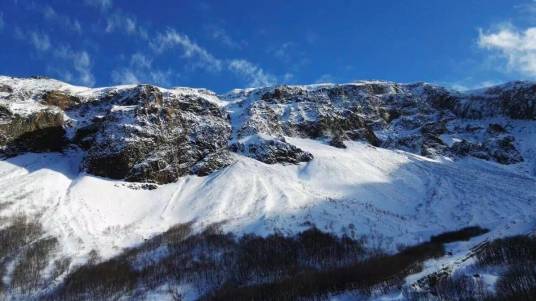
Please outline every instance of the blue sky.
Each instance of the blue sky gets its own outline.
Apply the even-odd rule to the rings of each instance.
[[[536,78],[536,2],[529,0],[450,0],[290,1],[269,0],[263,1],[204,1],[82,0],[78,1],[56,0],[45,1],[2,0],[0,4],[0,74],[18,76],[45,75],[85,86],[103,86],[126,83],[151,83],[166,87],[179,86],[205,87],[220,92],[238,88],[288,83],[347,82],[364,79],[377,79],[403,82],[426,81],[463,89],[474,88],[510,80]]]

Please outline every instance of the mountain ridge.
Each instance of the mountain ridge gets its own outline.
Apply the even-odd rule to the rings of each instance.
[[[142,253],[128,264],[137,270],[140,261],[146,266],[158,265],[170,254],[165,244],[145,252],[143,246],[180,225],[187,225],[195,235],[214,228],[238,237],[281,235],[290,239],[312,227],[336,236],[362,242],[365,248],[393,254],[400,248],[425,242],[437,234],[470,226],[480,226],[490,231],[474,239],[449,245],[447,255],[427,262],[420,273],[408,277],[403,287],[409,287],[471,252],[472,248],[486,241],[533,231],[536,206],[536,157],[535,84],[527,82],[517,82],[467,94],[425,84],[402,85],[379,82],[342,85],[286,86],[243,90],[220,96],[202,89],[183,88],[172,90],[146,85],[134,85],[92,89],[67,85],[57,81],[0,77],[0,142],[4,156],[0,162],[0,231],[12,229],[21,216],[42,227],[42,238],[54,239],[56,244],[44,265],[55,272],[57,262],[70,261],[59,266],[57,278],[42,277],[59,284],[74,271],[97,262],[111,260],[138,246]],[[451,271],[464,270],[471,261],[456,262]],[[13,272],[3,274],[7,285],[12,284]],[[18,254],[5,261],[16,265]],[[206,292],[201,287],[194,300]],[[19,296],[15,291],[8,291],[8,296]]]
[[[463,93],[424,83],[405,84],[377,81],[366,81],[348,84],[330,84],[283,86],[239,90],[219,96],[205,89],[177,88],[169,90],[149,85],[131,85],[93,89],[71,86],[58,81],[46,79],[17,79],[2,77],[3,95],[1,102],[5,121],[13,114],[12,123],[4,121],[3,142],[6,154],[29,150],[38,150],[42,142],[31,144],[23,135],[39,130],[36,141],[43,135],[55,141],[54,145],[73,144],[87,150],[86,170],[96,175],[160,183],[170,182],[185,174],[207,174],[231,163],[228,150],[241,153],[267,163],[296,163],[311,160],[312,156],[285,141],[284,136],[330,140],[331,145],[344,147],[344,140],[363,140],[375,146],[406,150],[428,156],[444,155],[453,157],[469,155],[506,164],[521,162],[523,158],[515,146],[515,138],[500,124],[489,124],[484,137],[479,139],[469,133],[475,129],[462,130],[448,128],[458,126],[452,119],[477,120],[482,118],[501,117],[516,119],[536,119],[536,108],[530,96],[536,86],[529,82],[513,82],[481,90]],[[18,118],[29,112],[35,113],[30,119]],[[105,164],[106,160],[115,162],[115,167]],[[151,157],[148,152],[162,153]],[[9,146],[7,141],[19,139]],[[61,128],[66,132],[62,137]]]

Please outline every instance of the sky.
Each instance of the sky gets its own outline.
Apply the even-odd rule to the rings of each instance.
[[[306,84],[326,82],[342,83],[360,80],[386,80],[400,82],[426,81],[459,89],[472,89],[512,80],[536,80],[536,0],[334,0],[330,1],[266,0],[249,1],[125,0],[0,0],[0,74],[25,77],[36,75],[47,76],[78,85],[97,87],[121,84],[146,83],[167,87],[183,86],[202,87],[223,93],[232,89],[283,84]]]

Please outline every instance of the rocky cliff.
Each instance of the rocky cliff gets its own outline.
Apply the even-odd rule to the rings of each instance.
[[[338,85],[328,84],[305,86],[282,86],[234,91],[220,96],[207,90],[186,88],[166,89],[148,85],[135,85],[93,89],[73,86],[50,79],[25,79],[0,77],[0,148],[3,156],[12,156],[25,152],[61,151],[66,148],[76,147],[84,150],[85,156],[81,168],[94,175],[140,182],[170,183],[187,174],[206,175],[232,163],[235,152],[269,164],[295,164],[312,160],[314,156],[286,141],[285,137],[299,137],[320,140],[334,147],[344,148],[347,140],[362,141],[376,147],[399,149],[432,158],[444,157],[453,159],[471,156],[504,164],[514,164],[524,161],[523,153],[518,148],[511,124],[512,120],[536,120],[536,85],[528,82],[517,82],[464,93],[425,83],[401,84],[386,82],[362,82]]]

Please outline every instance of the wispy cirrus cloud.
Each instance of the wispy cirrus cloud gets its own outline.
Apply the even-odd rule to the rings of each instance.
[[[119,68],[112,71],[112,79],[115,83],[124,84],[132,84],[147,83],[158,84],[167,86],[171,84],[169,80],[172,74],[171,70],[163,71],[153,67],[153,59],[152,59],[141,53],[137,52],[132,55],[128,64],[128,66]]]
[[[532,0],[532,1],[515,5],[514,7],[518,14],[521,19],[529,22],[532,23],[536,20],[536,1]]]
[[[511,25],[504,25],[493,31],[479,31],[478,46],[492,52],[505,62],[505,72],[514,72],[522,74],[526,76],[536,77],[536,27],[531,27],[523,29],[519,29]]]
[[[264,86],[274,84],[278,81],[277,77],[267,72],[259,66],[243,58],[228,59],[218,57],[194,41],[186,34],[171,29],[156,31],[138,22],[135,17],[129,15],[117,9],[111,9],[112,3],[105,0],[85,0],[86,5],[101,8],[101,12],[107,22],[104,31],[108,33],[124,33],[147,42],[148,48],[153,52],[148,54],[142,54],[138,51],[131,55],[128,66],[120,66],[114,69],[111,75],[114,82],[119,83],[135,83],[148,82],[166,85],[170,83],[171,71],[162,71],[153,63],[153,59],[167,52],[175,52],[184,60],[188,62],[187,66],[192,70],[201,69],[213,73],[230,72],[241,78],[251,86]],[[231,49],[240,49],[244,43],[233,40],[223,28],[209,27],[210,37]],[[283,76],[285,80],[291,78],[292,74],[288,73]]]
[[[244,59],[223,59],[217,57],[195,42],[187,35],[176,31],[171,28],[163,32],[157,33],[155,38],[149,42],[149,46],[153,50],[155,57],[167,51],[179,51],[180,57],[190,62],[192,69],[200,68],[213,73],[226,72],[230,72],[242,78],[251,86],[263,86],[275,84],[278,81],[276,77],[266,72],[258,66]],[[129,83],[150,82],[168,84],[171,72],[169,71],[161,71],[152,66],[152,60],[138,53],[131,56],[130,66],[127,68],[119,68],[114,71],[112,75],[114,81],[122,83]]]
[[[60,25],[62,30],[69,31],[77,33],[82,33],[82,27],[80,21],[66,14],[60,13],[53,7],[47,4],[42,4],[43,1],[35,2],[37,1],[20,1],[22,2],[15,1],[15,5],[16,4],[21,8],[27,11],[35,13],[40,16],[44,20],[52,25]]]
[[[54,50],[53,55],[62,60],[72,65],[71,66],[77,74],[75,78],[76,81],[84,85],[91,86],[95,85],[95,79],[92,73],[91,66],[92,68],[92,62],[90,56],[85,50],[79,51],[72,49],[69,45],[64,45]]]
[[[232,38],[227,32],[227,31],[220,27],[216,26],[207,26],[206,29],[208,31],[210,38],[214,40],[219,42],[222,45],[230,49],[236,49],[238,50],[243,48],[246,43],[245,41],[238,41]]]
[[[92,71],[92,63],[91,58],[88,52],[84,50],[74,50],[69,44],[65,43],[52,46],[53,44],[49,35],[45,33],[33,30],[24,30],[16,27],[15,32],[15,37],[30,44],[39,54],[43,54],[51,57],[57,60],[56,64],[49,63],[48,68],[52,70],[62,78],[68,81],[74,81],[77,83],[90,86],[94,85],[95,81]]]
[[[284,62],[290,62],[293,58],[293,52],[294,52],[297,45],[293,42],[286,42],[276,47],[272,48],[270,51],[274,56]]]
[[[112,9],[112,0],[87,0],[83,3],[91,7],[94,7],[100,9],[102,15],[105,19],[106,25],[104,31],[107,33],[113,33],[117,32],[126,34],[136,36],[145,40],[149,39],[148,38],[148,30],[138,22],[134,16],[126,14],[122,10],[118,9]]]
[[[41,51],[47,51],[50,47],[51,46],[50,39],[48,35],[44,33],[36,31],[32,31],[24,32],[19,28],[17,28],[15,32],[17,38],[22,39],[20,40],[26,39],[36,50]]]
[[[277,77],[265,71],[260,67],[245,59],[222,59],[218,58],[202,47],[193,41],[185,34],[180,33],[171,29],[163,33],[158,35],[156,39],[151,42],[151,47],[158,53],[168,50],[177,48],[181,50],[181,57],[195,61],[193,66],[199,67],[212,72],[230,72],[243,78],[249,86],[254,87],[273,85],[277,82]]]
[[[111,8],[113,3],[112,0],[86,0],[83,2],[87,5],[92,6],[98,8],[102,10],[107,10]]]
[[[228,69],[236,74],[244,76],[247,81],[250,87],[256,87],[273,85],[277,82],[277,78],[274,76],[265,72],[262,68],[246,60],[242,59],[235,59],[228,62]]]
[[[48,5],[46,5],[40,10],[43,16],[47,21],[51,22],[55,22],[61,25],[62,27],[80,34],[83,30],[79,21],[68,16],[67,15],[59,14],[55,9]]]
[[[3,12],[0,12],[0,32],[2,32],[5,26],[5,20],[4,22]]]
[[[315,80],[315,83],[319,84],[322,83],[332,83],[336,82],[336,78],[331,74],[325,73],[326,74],[322,74],[319,78]]]
[[[163,33],[158,35],[156,39],[151,43],[151,47],[158,53],[172,49],[180,49],[182,57],[193,61],[194,67],[199,67],[212,72],[231,72],[243,78],[251,87],[274,85],[277,81],[276,77],[266,72],[260,67],[244,59],[221,59],[216,57],[204,48],[193,41],[186,35],[171,29]]]
[[[126,15],[121,13],[113,13],[107,17],[106,24],[105,32],[109,33],[114,32],[124,32],[130,35],[135,35],[145,40],[148,38],[148,32],[143,26],[139,25],[135,18]]]
[[[159,34],[158,34],[155,40],[151,42],[151,48],[158,53],[171,49],[180,49],[182,57],[193,61],[195,67],[199,67],[212,72],[217,72],[222,70],[222,61],[194,42],[186,35],[171,29]]]
[[[501,84],[501,81],[491,80],[486,80],[480,81],[476,78],[469,77],[458,81],[440,81],[435,83],[442,86],[448,87],[457,91],[468,91],[473,90],[490,87]]]
[[[275,45],[267,50],[267,52],[275,57],[276,59],[285,64],[285,66],[287,73],[283,78],[284,82],[287,83],[291,82],[293,79],[293,74],[299,73],[302,68],[310,63],[309,59],[306,52],[301,49],[300,44],[292,41],[287,41],[277,45]]]

